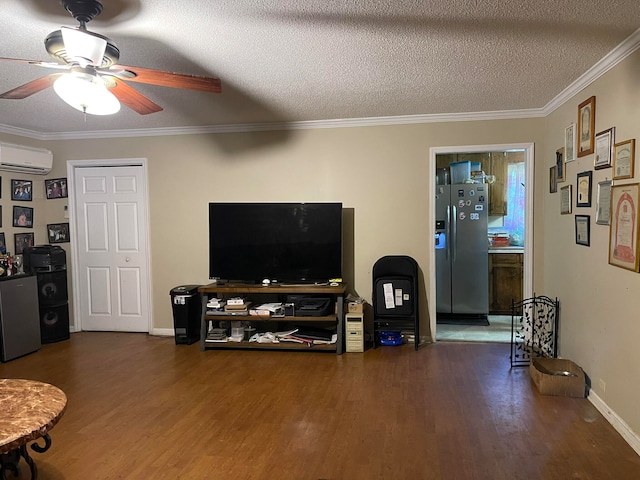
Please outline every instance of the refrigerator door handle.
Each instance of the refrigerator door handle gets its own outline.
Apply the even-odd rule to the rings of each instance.
[[[452,260],[454,261],[456,260],[457,240],[457,209],[455,205],[452,205],[453,214],[450,218],[450,222],[451,234],[449,245],[452,250]]]
[[[450,236],[451,220],[450,209],[451,209],[450,205],[447,205],[446,210],[446,227],[445,232],[446,238],[445,253],[445,257],[448,261],[450,257],[450,249],[451,247],[450,242],[451,238]]]

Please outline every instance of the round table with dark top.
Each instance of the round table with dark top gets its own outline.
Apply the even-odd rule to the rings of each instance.
[[[35,451],[41,453],[47,451],[52,443],[48,432],[55,426],[66,410],[67,398],[64,392],[55,386],[37,381],[22,379],[0,379],[0,478],[5,479],[8,471],[12,472],[15,476],[19,476],[19,464],[22,457],[28,465],[31,473],[31,479],[37,479],[37,468],[27,449],[27,444],[41,438],[45,441],[44,447],[35,443],[30,446]]]

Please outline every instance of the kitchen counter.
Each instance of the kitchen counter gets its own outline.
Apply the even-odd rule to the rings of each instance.
[[[524,247],[522,246],[516,246],[494,247],[490,247],[492,246],[488,247],[488,252],[489,254],[496,253],[502,254],[507,253],[524,253]]]

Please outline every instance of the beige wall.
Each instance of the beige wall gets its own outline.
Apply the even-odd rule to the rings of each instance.
[[[47,146],[54,151],[56,166],[48,178],[66,175],[65,162],[70,160],[147,157],[149,181],[153,324],[155,329],[171,329],[173,324],[168,290],[177,285],[187,283],[208,283],[208,201],[341,201],[348,213],[345,231],[352,233],[345,250],[345,278],[353,291],[371,301],[371,267],[381,255],[404,254],[415,257],[424,276],[421,280],[423,333],[429,334],[426,296],[432,268],[427,262],[428,242],[426,212],[429,202],[426,185],[435,179],[427,167],[430,147],[435,146],[531,142],[542,145],[544,122],[541,118],[523,120],[394,126],[207,135],[64,141],[47,142]],[[51,222],[60,221],[61,206],[47,201],[47,215],[51,215]]]
[[[425,213],[430,201],[426,186],[435,179],[427,167],[429,147],[440,146],[534,142],[536,150],[534,224],[534,292],[560,298],[560,354],[579,363],[593,381],[594,391],[636,432],[640,432],[640,414],[636,406],[640,400],[640,351],[639,347],[640,275],[607,264],[608,227],[595,225],[595,207],[574,209],[574,213],[591,214],[591,247],[577,246],[574,237],[574,215],[559,215],[559,193],[548,194],[548,170],[555,160],[555,150],[563,145],[564,127],[576,120],[578,103],[596,94],[596,132],[615,125],[617,139],[640,138],[640,65],[638,52],[545,119],[530,119],[271,132],[114,139],[51,141],[43,145],[54,151],[56,166],[48,178],[66,175],[65,161],[104,158],[148,158],[149,182],[153,320],[154,329],[172,328],[169,290],[178,283],[207,283],[207,203],[211,201],[341,201],[353,216],[353,245],[348,246],[347,270],[344,275],[354,291],[371,301],[371,268],[376,259],[386,254],[407,254],[416,258],[424,276],[421,286],[423,326],[428,324],[426,296],[434,269],[427,257],[429,243]],[[45,241],[44,224],[61,221],[60,201],[44,201],[46,220],[36,211],[36,241]],[[577,172],[592,169],[593,155],[567,165],[568,182],[575,184]],[[44,143],[0,134],[0,140],[40,146]],[[611,176],[611,169],[594,171],[594,183]],[[3,171],[3,206],[8,209],[5,179],[13,176]],[[606,381],[606,392],[599,388],[598,379]],[[10,219],[5,210],[4,225]]]
[[[560,355],[573,360],[582,366],[590,378],[594,392],[632,428],[633,432],[640,433],[640,349],[637,342],[640,337],[640,274],[608,265],[608,249],[609,227],[595,224],[597,182],[612,178],[612,169],[594,170],[594,155],[588,155],[566,165],[567,182],[558,186],[573,184],[573,215],[560,215],[560,193],[551,194],[536,190],[542,196],[545,213],[544,230],[545,255],[544,260],[544,282],[547,292],[559,297],[561,303],[560,326]],[[564,127],[577,121],[577,106],[592,95],[596,96],[596,133],[616,126],[616,142],[635,138],[637,143],[640,137],[640,51],[630,57],[547,117],[546,136],[549,140],[543,154],[547,172],[555,157],[554,151],[563,145]],[[575,208],[576,173],[593,170],[594,197],[591,208]],[[587,247],[575,245],[574,214],[591,215],[591,246]],[[619,184],[637,182],[640,177],[637,152],[634,180],[615,182]],[[599,386],[600,379],[606,383],[606,391]]]

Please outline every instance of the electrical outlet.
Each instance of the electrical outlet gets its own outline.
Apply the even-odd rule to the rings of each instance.
[[[599,378],[598,382],[599,388],[602,390],[603,394],[606,390],[606,382],[604,380],[600,379]]]

